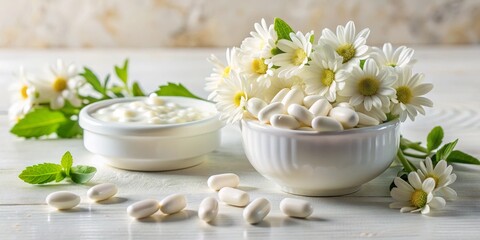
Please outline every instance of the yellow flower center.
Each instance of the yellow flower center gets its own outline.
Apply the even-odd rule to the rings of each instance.
[[[222,75],[224,78],[228,77],[230,74],[231,68],[232,67],[228,66],[224,68]]]
[[[20,90],[21,97],[24,99],[27,99],[28,98],[28,94],[27,93],[28,87],[27,85],[23,85]]]
[[[398,101],[402,102],[402,103],[406,104],[410,103],[413,96],[411,89],[407,86],[401,86],[396,89],[396,93]]]
[[[335,74],[332,70],[328,69],[324,69],[322,73],[321,80],[322,84],[326,86],[330,86],[335,79]]]
[[[412,195],[410,200],[412,204],[413,205],[418,208],[421,208],[425,206],[427,202],[427,198],[428,194],[422,190],[415,190]]]
[[[358,82],[358,90],[362,95],[367,96],[371,96],[376,94],[380,86],[380,82],[377,79],[373,78],[368,78],[368,77],[363,79]]]
[[[267,72],[268,68],[268,66],[264,63],[264,59],[263,58],[253,59],[251,66],[253,71],[254,72],[258,74],[265,74]]]
[[[53,81],[52,88],[57,92],[62,92],[67,86],[67,82],[65,78],[61,77],[57,77],[54,82]]]
[[[356,51],[353,45],[348,43],[343,45],[342,45],[337,48],[336,51],[339,55],[343,57],[343,63],[345,63],[347,62],[355,56]]]
[[[394,67],[396,67],[396,63],[387,63],[387,66]]]
[[[241,91],[237,92],[234,96],[233,101],[235,106],[238,107],[241,105],[242,99],[243,98],[247,97],[246,96],[245,92]]]
[[[292,63],[297,66],[302,64],[306,58],[307,56],[306,52],[302,49],[296,49],[293,54],[292,59]]]

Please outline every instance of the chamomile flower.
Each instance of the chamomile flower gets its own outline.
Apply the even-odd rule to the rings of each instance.
[[[412,59],[414,53],[413,49],[405,47],[406,46],[401,46],[394,50],[391,43],[385,43],[382,49],[376,48],[378,47],[373,47],[370,55],[377,63],[380,66],[398,67],[400,68],[409,67],[415,63],[415,59]]]
[[[30,111],[37,102],[36,92],[36,88],[32,82],[32,76],[27,75],[22,66],[17,74],[18,80],[13,83],[9,86],[9,90],[12,94],[12,104],[9,108],[8,113],[10,121],[14,123],[21,119],[26,114]]]
[[[281,78],[289,78],[299,73],[304,67],[307,63],[310,55],[312,51],[312,45],[310,41],[310,38],[314,32],[310,32],[304,35],[300,32],[295,33],[297,34],[291,33],[290,34],[291,41],[286,39],[282,39],[278,41],[277,46],[283,53],[276,55],[271,58],[271,61],[274,65],[279,67],[278,72],[278,76]]]
[[[379,69],[374,60],[372,59],[367,59],[362,70],[359,66],[353,66],[350,70],[348,78],[346,81],[346,87],[338,93],[343,96],[350,97],[349,103],[353,106],[364,105],[366,111],[371,111],[372,108],[380,109],[388,107],[390,103],[390,99],[396,94],[395,89],[392,87],[396,80],[396,76],[390,73],[390,71],[386,69]]]
[[[397,74],[398,78],[394,86],[396,90],[396,97],[391,101],[395,104],[392,105],[392,114],[398,115],[401,121],[405,121],[408,116],[412,122],[419,113],[423,115],[425,114],[424,107],[433,107],[433,102],[429,99],[422,96],[426,94],[432,90],[433,85],[429,83],[422,83],[424,78],[424,74],[416,74],[412,76],[412,72],[410,68],[407,67],[402,69],[396,69],[395,71]]]
[[[256,96],[255,92],[263,90],[257,85],[253,86],[244,75],[241,75],[233,71],[230,75],[230,77],[226,78],[218,85],[216,101],[216,106],[220,114],[220,119],[224,121],[228,124],[235,123],[243,118],[246,111],[245,110],[246,103],[248,99]]]
[[[250,55],[254,58],[259,59],[266,59],[271,57],[272,55],[271,51],[274,47],[277,40],[277,34],[275,30],[273,25],[267,25],[263,18],[260,23],[255,23],[254,26],[256,32],[253,31],[250,33],[251,37],[248,37],[242,41],[241,48],[246,54]]]
[[[271,82],[270,78],[273,74],[273,68],[272,70],[273,65],[271,62],[267,64],[264,58],[258,58],[251,55],[242,51],[239,51],[238,64],[238,68],[240,73],[246,75],[250,79],[266,86],[266,87],[270,87]]]
[[[336,54],[332,48],[325,46],[316,51],[311,54],[311,60],[302,73],[304,79],[306,84],[306,93],[313,95],[317,94],[326,97],[328,101],[332,102],[336,101],[337,91],[344,88],[347,75],[342,70],[341,72],[343,58]]]
[[[386,113],[388,113],[388,107],[384,107],[381,109],[373,108],[369,111],[366,110],[364,105],[362,104],[355,106],[355,111],[362,113],[375,119],[381,123],[385,122],[388,119]]]
[[[327,28],[323,30],[319,41],[319,45],[325,44],[329,46],[335,50],[343,59],[344,64],[354,65],[358,65],[359,61],[368,57],[368,46],[365,44],[370,32],[369,28],[364,29],[357,34],[356,33],[355,25],[353,21],[349,21],[345,26],[338,26],[336,30],[336,35],[334,32]]]
[[[408,176],[408,183],[399,177],[397,177],[393,180],[396,186],[391,191],[391,195],[394,200],[394,202],[390,204],[390,208],[400,208],[400,212],[419,212],[419,211],[423,214],[428,214],[431,209],[440,209],[444,207],[446,203],[442,197],[437,197],[433,196],[432,192],[435,186],[435,180],[432,178],[428,178],[422,181],[419,176],[416,172],[410,172]]]
[[[452,174],[453,168],[451,165],[447,166],[447,163],[444,159],[438,162],[434,168],[431,158],[427,157],[425,160],[420,162],[420,167],[417,172],[421,180],[428,178],[434,179],[435,183],[434,192],[438,192],[448,200],[452,200],[456,199],[457,195],[456,191],[447,186],[456,181],[456,176],[453,172]]]
[[[213,64],[213,71],[210,76],[206,78],[205,90],[212,93],[208,97],[209,100],[214,100],[216,96],[216,91],[219,84],[226,78],[230,76],[231,70],[236,68],[237,64],[237,48],[230,48],[232,49],[227,48],[226,53],[226,59],[227,63],[225,64],[214,55],[212,54],[207,60]]]

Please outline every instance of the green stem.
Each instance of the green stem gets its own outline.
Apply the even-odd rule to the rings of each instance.
[[[428,150],[427,149],[423,147],[418,144],[410,144],[412,145],[407,146],[411,149],[419,151],[424,153],[428,153]]]
[[[415,166],[409,161],[405,157],[401,149],[398,149],[397,154],[397,156],[402,164],[406,172],[412,172],[417,170]]]
[[[417,154],[405,152],[402,153],[406,156],[422,159],[424,159],[429,156],[426,154]]]

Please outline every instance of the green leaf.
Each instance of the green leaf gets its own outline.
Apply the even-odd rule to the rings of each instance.
[[[58,164],[48,163],[42,163],[44,164],[39,164],[31,166],[26,167],[19,176],[19,178],[23,180],[25,182],[32,184],[42,184],[54,181],[57,179],[57,175],[62,172],[62,166]]]
[[[310,37],[309,42],[310,40],[310,43],[314,44],[315,37],[313,33]]]
[[[132,85],[132,92],[133,96],[145,96],[145,94],[141,88],[138,82],[134,82]]]
[[[113,85],[111,89],[110,89],[115,96],[118,97],[124,97],[124,96],[123,92],[125,88],[121,86],[117,85]]]
[[[193,94],[188,90],[181,84],[177,84],[169,82],[167,85],[163,85],[159,87],[160,89],[155,93],[159,96],[180,96],[198,99],[203,100],[205,100]]]
[[[82,165],[78,165],[73,167],[72,166],[70,173],[70,177],[73,182],[81,184],[88,182],[91,178],[92,179],[96,172],[97,171],[95,167]]]
[[[455,150],[451,152],[446,161],[449,162],[461,163],[470,164],[480,165],[480,160],[468,154],[458,150]]]
[[[64,171],[67,176],[70,176],[70,171],[73,164],[73,158],[70,152],[68,150],[67,153],[66,151],[62,157],[61,162],[61,166],[63,167]]]
[[[56,132],[59,138],[74,138],[82,135],[83,134],[83,130],[79,125],[78,121],[69,119],[67,119],[64,123],[60,125]]]
[[[449,159],[448,158],[450,154],[451,154],[455,147],[458,141],[458,139],[456,139],[456,140],[447,144],[446,144],[439,149],[436,154],[436,162],[443,160]]]
[[[277,55],[278,54],[285,53],[277,47],[274,48],[273,47],[271,51],[272,55]]]
[[[279,18],[275,18],[274,21],[274,30],[276,31],[278,38],[278,40],[283,39],[291,40],[290,35],[290,33],[294,32],[293,30],[286,22]]]
[[[84,72],[80,74],[80,75],[84,77],[85,79],[95,90],[103,95],[105,95],[106,94],[105,89],[101,84],[98,78],[93,71],[86,67],[84,67]]]
[[[362,59],[361,61],[360,59],[360,68],[363,69],[364,65],[366,61],[367,60]]]
[[[128,67],[129,61],[127,58],[124,62],[123,67],[114,66],[116,74],[121,81],[126,85],[127,85],[128,81]]]
[[[56,111],[52,111],[46,108],[39,108],[29,113],[22,119],[17,123],[13,126],[10,132],[20,137],[31,138],[33,137],[36,138],[49,135],[55,132],[59,127],[62,124],[67,120],[62,112]]]
[[[65,180],[66,174],[64,170],[63,170],[61,171],[60,171],[57,175],[55,179],[55,182],[59,182],[63,180],[64,178]]]
[[[108,84],[110,80],[110,74],[108,74],[105,78],[103,85],[103,87],[105,90],[105,92],[107,88],[108,90]]]
[[[435,126],[430,132],[427,137],[427,150],[429,153],[433,150],[437,149],[441,144],[444,136],[444,132],[441,126]]]

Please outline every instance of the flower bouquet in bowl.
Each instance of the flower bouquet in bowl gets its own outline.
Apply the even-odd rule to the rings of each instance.
[[[311,196],[327,196],[347,194],[356,191],[360,186],[381,174],[395,158],[400,141],[399,122],[414,118],[419,114],[425,114],[424,107],[432,107],[433,102],[423,96],[433,89],[433,84],[423,83],[424,74],[412,73],[414,49],[403,46],[395,48],[389,43],[384,44],[383,48],[371,47],[365,44],[371,31],[367,28],[357,32],[353,21],[338,27],[335,32],[325,28],[317,39],[312,31],[307,33],[296,32],[283,20],[276,18],[273,25],[267,25],[264,19],[254,25],[255,30],[240,45],[226,50],[226,64],[213,55],[208,60],[214,65],[213,72],[207,79],[206,90],[211,92],[209,99],[215,101],[222,119],[229,123],[241,122],[243,143],[247,157],[257,171],[281,186],[282,190],[290,193]]]

